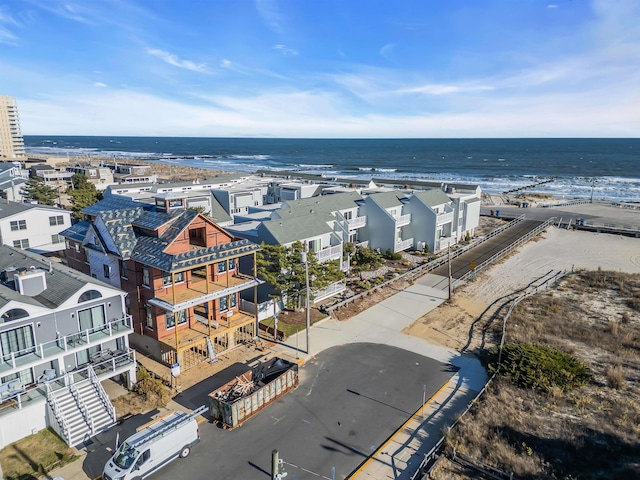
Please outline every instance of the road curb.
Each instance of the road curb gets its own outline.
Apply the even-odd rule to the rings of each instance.
[[[425,403],[418,408],[414,414],[397,429],[369,456],[348,476],[345,478],[350,479],[355,478],[368,466],[370,462],[376,458],[389,443],[393,441],[398,434],[407,427],[407,425],[417,417],[442,391],[449,386],[451,379],[449,379],[446,383],[441,386]]]

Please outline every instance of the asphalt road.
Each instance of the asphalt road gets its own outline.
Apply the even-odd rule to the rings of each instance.
[[[405,350],[381,344],[354,343],[331,348],[322,352],[300,368],[300,386],[234,430],[226,431],[210,423],[200,424],[201,441],[186,460],[176,460],[150,478],[155,480],[185,478],[193,479],[230,478],[237,480],[270,479],[272,449],[277,449],[288,473],[287,480],[317,480],[331,477],[331,467],[335,467],[335,479],[344,479],[422,406],[423,389],[427,399],[452,377],[456,368]]]
[[[524,220],[475,247],[457,257],[452,259],[451,264],[451,274],[454,279],[458,279],[471,270],[471,264],[479,265],[503,249],[515,242],[520,238],[544,222],[536,220]],[[429,273],[448,278],[448,266],[445,262],[445,264],[433,270]]]

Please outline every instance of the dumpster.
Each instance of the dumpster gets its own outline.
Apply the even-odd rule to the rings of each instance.
[[[218,423],[226,429],[232,429],[242,425],[248,419],[270,404],[298,386],[298,365],[283,359],[276,357],[258,365],[237,377],[209,395],[210,405],[210,414],[213,420]]]

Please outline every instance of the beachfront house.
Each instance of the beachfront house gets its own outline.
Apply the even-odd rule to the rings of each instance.
[[[19,202],[23,202],[22,188],[27,181],[28,177],[28,171],[24,170],[20,162],[0,162],[0,198],[6,199],[12,201]]]
[[[135,328],[130,341],[138,350],[167,365],[180,364],[183,370],[209,360],[257,336],[257,323],[255,314],[242,309],[239,299],[241,291],[254,290],[259,283],[253,274],[240,273],[239,262],[248,258],[253,265],[259,246],[244,239],[236,238],[209,218],[193,210],[188,210],[172,196],[161,197],[152,205],[121,198],[109,197],[83,210],[87,218],[62,233],[68,241],[67,256],[69,265],[129,292],[129,308]]]
[[[412,215],[409,208],[407,196],[401,191],[395,190],[388,192],[376,193],[365,196],[360,203],[359,215],[367,219],[361,233],[363,239],[367,240],[369,248],[378,250],[383,253],[389,251],[396,253],[407,250],[414,247],[414,241],[409,226],[412,222]]]
[[[457,243],[457,222],[454,222],[454,210],[453,203],[446,193],[439,189],[428,189],[430,190],[418,191],[410,194],[405,202],[406,211],[411,215],[412,220],[405,228],[406,234],[414,239],[416,250],[433,252]]]
[[[20,203],[0,199],[0,243],[42,254],[56,252],[65,250],[65,244],[61,232],[71,225],[71,211],[44,205]]]
[[[76,164],[75,166],[67,167],[65,171],[75,174],[79,174],[85,176],[88,182],[95,185],[96,189],[101,191],[105,189],[107,186],[115,183],[114,176],[112,170],[107,167],[88,164]]]
[[[132,330],[131,318],[125,311],[125,293],[105,283],[36,254],[8,246],[0,246],[0,448],[40,430],[50,426],[70,445],[75,445],[117,423],[116,413],[100,381],[116,377],[129,388],[136,381],[135,352],[129,349],[128,337]]]

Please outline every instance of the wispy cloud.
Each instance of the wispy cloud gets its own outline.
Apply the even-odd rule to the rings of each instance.
[[[275,0],[256,0],[255,2],[256,8],[259,14],[263,19],[268,27],[277,33],[283,33],[284,16],[278,8],[276,4]]]
[[[392,52],[396,45],[396,44],[392,43],[388,43],[382,47],[379,51],[379,54],[384,58],[388,60],[390,60],[390,56]]]
[[[105,83],[101,82],[94,82],[93,85],[95,87],[101,88],[105,88],[108,86]]]
[[[297,56],[299,55],[299,52],[295,49],[290,48],[283,44],[276,44],[278,45],[274,45],[273,49],[280,52],[284,55]]]
[[[556,4],[548,4],[547,7],[549,9],[554,9],[558,8],[558,5]]]
[[[494,87],[486,85],[465,85],[429,84],[398,90],[398,93],[413,93],[431,95],[444,95],[457,93],[490,91],[494,89]]]
[[[0,7],[0,43],[14,46],[18,44],[18,38],[10,29],[10,27],[14,27],[18,25],[18,24],[10,15],[6,13]]]
[[[176,67],[200,73],[211,73],[205,63],[198,64],[190,60],[185,60],[181,59],[176,55],[166,51],[158,49],[148,49],[147,53],[160,59],[166,63]]]

